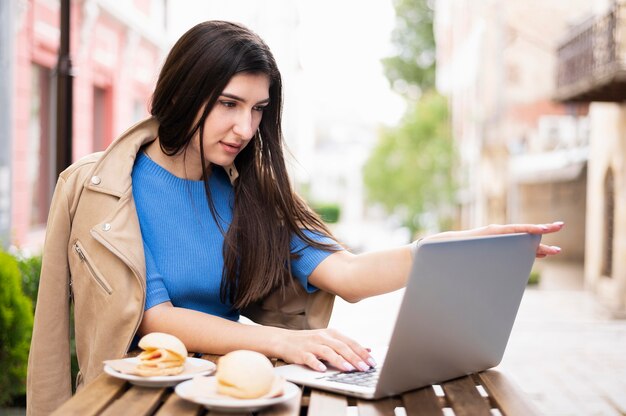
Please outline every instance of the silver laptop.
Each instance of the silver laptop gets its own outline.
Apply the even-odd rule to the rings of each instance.
[[[423,242],[414,253],[414,262],[388,347],[381,350],[372,349],[372,354],[380,365],[366,372],[342,372],[331,369],[321,373],[300,365],[288,365],[276,368],[277,373],[295,383],[362,398],[373,399],[399,394],[410,390],[488,369],[497,365],[501,361],[530,273],[541,236],[528,234],[509,234],[458,240]]]

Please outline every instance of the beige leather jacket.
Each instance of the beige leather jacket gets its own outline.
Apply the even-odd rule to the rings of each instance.
[[[140,228],[132,195],[131,173],[136,155],[142,145],[155,139],[158,127],[156,120],[149,118],[130,128],[104,152],[86,156],[60,174],[49,213],[41,276],[29,360],[27,386],[27,415],[44,415],[52,412],[71,396],[70,357],[70,313],[73,305],[75,340],[80,372],[77,382],[78,388],[92,380],[102,372],[103,360],[125,356],[143,316],[145,297],[145,262]],[[319,328],[328,325],[334,296],[320,291],[308,296],[298,283],[286,291],[288,302],[277,292],[242,313],[259,323],[295,329]]]

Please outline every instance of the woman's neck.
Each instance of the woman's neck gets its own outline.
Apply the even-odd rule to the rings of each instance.
[[[202,180],[202,170],[199,156],[188,148],[181,152],[171,156],[166,154],[161,149],[158,136],[154,141],[144,148],[144,152],[149,158],[175,176],[183,179],[194,180]],[[206,171],[210,170],[209,166]]]

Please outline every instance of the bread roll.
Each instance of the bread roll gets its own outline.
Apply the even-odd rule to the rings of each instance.
[[[184,364],[187,357],[187,350],[184,344],[179,339],[172,335],[164,333],[155,333],[146,334],[139,342],[139,347],[145,350],[137,356],[140,361],[136,368],[136,374],[143,376],[158,376],[175,375],[181,373],[184,369]]]
[[[253,351],[243,350],[238,350],[229,353],[221,357],[218,361],[216,375],[218,393],[241,399],[252,399],[261,397],[269,393],[272,388],[275,376],[273,366],[269,359],[262,354]]]
[[[157,332],[153,332],[146,335],[141,338],[138,345],[142,349],[148,351],[152,350],[163,349],[167,350],[177,355],[182,358],[186,358],[188,353],[186,348],[180,339],[170,334]]]

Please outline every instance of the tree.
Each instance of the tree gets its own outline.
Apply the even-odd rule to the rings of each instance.
[[[449,121],[448,107],[446,99],[434,91],[435,81],[435,42],[433,32],[433,10],[428,0],[396,0],[395,5],[397,21],[391,38],[399,54],[383,60],[386,75],[394,89],[403,95],[407,101],[407,112],[397,127],[383,130],[378,143],[364,168],[364,180],[368,201],[380,203],[388,212],[398,214],[412,233],[425,226],[422,220],[425,213],[434,213],[440,228],[451,219],[444,214],[452,201],[455,187],[452,172],[455,156]]]
[[[396,12],[396,26],[392,33],[392,42],[397,50],[397,55],[382,59],[382,61],[386,76],[395,90],[406,97],[412,99],[417,99],[420,92],[432,89],[435,85],[435,70],[436,66],[435,55],[435,41],[433,31],[433,18],[434,12],[428,0],[396,0],[394,4]]]
[[[379,139],[379,143],[364,167],[364,180],[369,200],[379,203],[389,212],[397,213],[404,219],[404,224],[413,232],[422,227],[419,217],[422,213],[439,209],[448,205],[452,198],[454,191],[452,168],[454,161],[454,151],[448,118],[447,99],[434,92],[425,93],[405,115],[399,126],[384,130]]]

